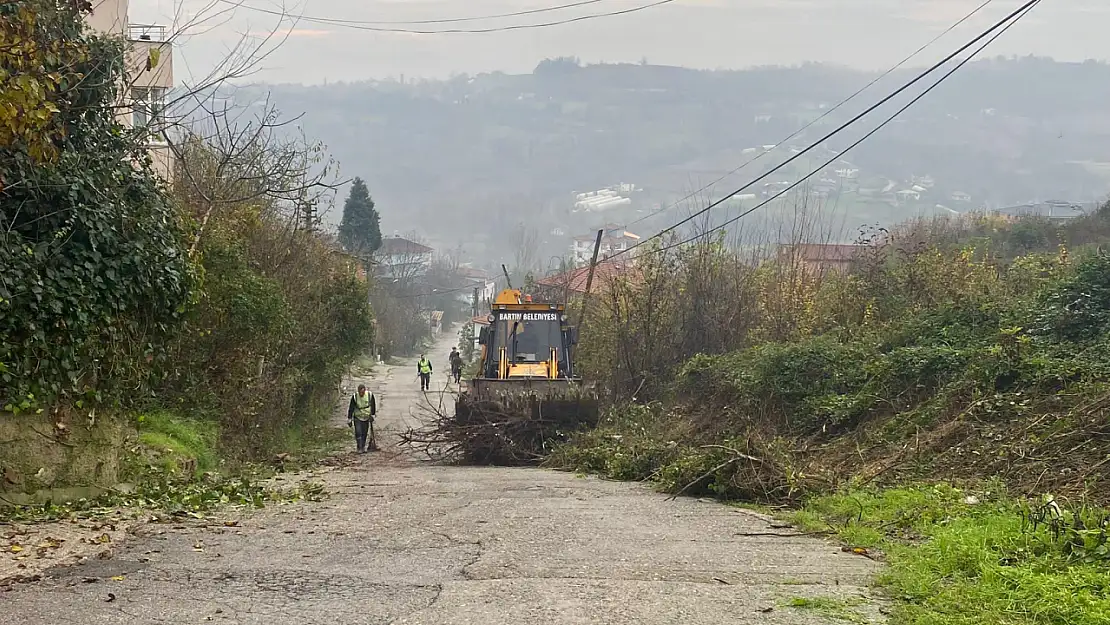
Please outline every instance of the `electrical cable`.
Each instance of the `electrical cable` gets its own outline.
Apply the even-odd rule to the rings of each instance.
[[[829,139],[845,130],[872,112],[896,97],[993,33],[1000,28],[1008,29],[1007,24],[1025,14],[1030,9],[1040,3],[1041,0],[1028,0],[1023,5],[962,46],[871,106],[789,158],[765,173],[687,217],[649,237],[629,247],[610,256],[609,260],[628,253],[643,245],[668,233],[710,211],[717,206],[761,181],[813,150]],[[838,154],[831,162],[836,161]],[[997,35],[987,43],[996,39]],[[750,214],[750,210],[743,214]]]
[[[912,53],[819,116],[776,143],[776,145],[787,143],[838,110],[868,89],[900,68],[933,44],[987,7],[995,0],[986,0],[970,12]],[[744,169],[751,164],[765,156],[769,151],[763,151],[725,174],[667,206],[660,208],[625,225],[626,229],[665,212],[672,210],[691,198]]]
[[[837,160],[844,154],[858,146],[875,134],[916,103],[974,58],[1014,25],[1042,0],[1032,0],[1015,14],[1011,14],[1012,20],[969,55],[945,73],[935,82],[888,117],[880,124],[851,144],[844,150],[786,188],[748,210],[704,232],[680,241],[651,250],[652,253],[663,252],[687,244],[716,231],[723,229],[784,195],[818,173]],[[625,252],[621,252],[610,257],[615,257]]]
[[[301,16],[297,19],[316,22],[324,22],[339,25],[345,24],[350,25],[419,25],[453,23],[489,20],[523,16],[556,11],[607,2],[612,0],[580,0],[575,2],[553,6],[505,13],[477,16],[416,20],[360,20],[307,16]],[[245,4],[242,0],[237,2],[232,0],[217,0],[222,3],[276,16],[289,16],[289,13]]]
[[[576,16],[571,18],[535,23],[515,24],[503,26],[470,29],[462,28],[439,29],[435,30],[425,29],[411,29],[379,26],[334,18],[295,16],[279,11],[249,5],[241,0],[218,0],[221,2],[249,10],[304,22],[345,27],[351,29],[387,33],[416,34],[432,35],[437,34],[480,34],[551,27],[602,18],[626,15],[677,2],[679,0],[660,0],[620,10]],[[430,23],[442,23],[437,20]],[[573,5],[564,5],[563,8]],[[486,19],[478,17],[474,19]]]

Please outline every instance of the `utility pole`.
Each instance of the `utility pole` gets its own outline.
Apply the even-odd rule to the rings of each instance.
[[[307,198],[306,193],[302,192],[299,203],[303,219],[303,226],[306,231],[311,232],[315,231],[316,221],[316,205],[315,201]]]
[[[315,225],[315,207],[310,203],[304,207],[304,212],[305,222],[304,226],[306,231],[313,232]]]
[[[594,250],[588,272],[583,301],[580,313],[579,324],[579,328],[584,323],[588,299],[590,294],[601,243],[603,236],[605,230],[599,229],[596,237]]]

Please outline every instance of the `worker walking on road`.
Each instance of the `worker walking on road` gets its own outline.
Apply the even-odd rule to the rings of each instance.
[[[376,400],[373,393],[367,391],[365,385],[359,385],[356,393],[351,398],[348,409],[348,427],[353,426],[356,440],[357,452],[364,453],[370,450],[374,451],[378,450],[373,433],[373,423],[376,413]]]
[[[455,384],[459,384],[461,380],[461,376],[463,367],[463,360],[457,348],[453,347],[449,357],[449,360],[452,374]]]
[[[421,390],[426,392],[430,386],[430,378],[433,370],[430,362],[423,353],[421,355],[417,365],[421,386]]]

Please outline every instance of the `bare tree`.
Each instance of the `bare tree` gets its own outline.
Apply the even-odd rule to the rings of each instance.
[[[514,285],[523,285],[526,276],[535,274],[539,269],[539,247],[540,239],[538,230],[523,223],[519,223],[514,229],[509,239],[509,243],[513,250],[513,262],[510,269],[513,277]]]
[[[429,319],[437,294],[441,289],[430,283],[429,271],[432,266],[432,251],[414,231],[399,239],[384,238],[382,247],[376,252],[374,262],[377,270],[371,295],[371,301],[374,308],[380,331],[379,343],[387,354],[410,353],[417,350],[430,333]]]
[[[284,212],[292,229],[313,228],[318,219],[317,210],[321,204],[330,201],[341,182],[334,174],[336,164],[326,154],[323,144],[309,142],[303,135],[288,133],[292,120],[281,120],[278,111],[267,103],[259,114],[251,116],[224,104],[223,108],[204,108],[207,117],[182,127],[182,138],[168,141],[175,156],[175,182],[194,211],[197,222],[189,254],[195,254],[211,218],[224,207],[237,205],[264,198]]]

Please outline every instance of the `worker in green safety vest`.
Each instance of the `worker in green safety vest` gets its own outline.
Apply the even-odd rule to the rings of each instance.
[[[366,385],[359,385],[356,393],[351,398],[348,408],[348,427],[353,426],[356,440],[357,452],[364,453],[369,450],[378,450],[373,435],[373,422],[376,415],[376,400],[373,394],[367,390]]]
[[[420,379],[422,391],[427,391],[430,386],[430,377],[432,373],[432,366],[430,362],[423,353],[421,355],[417,365],[418,371],[418,375]]]

